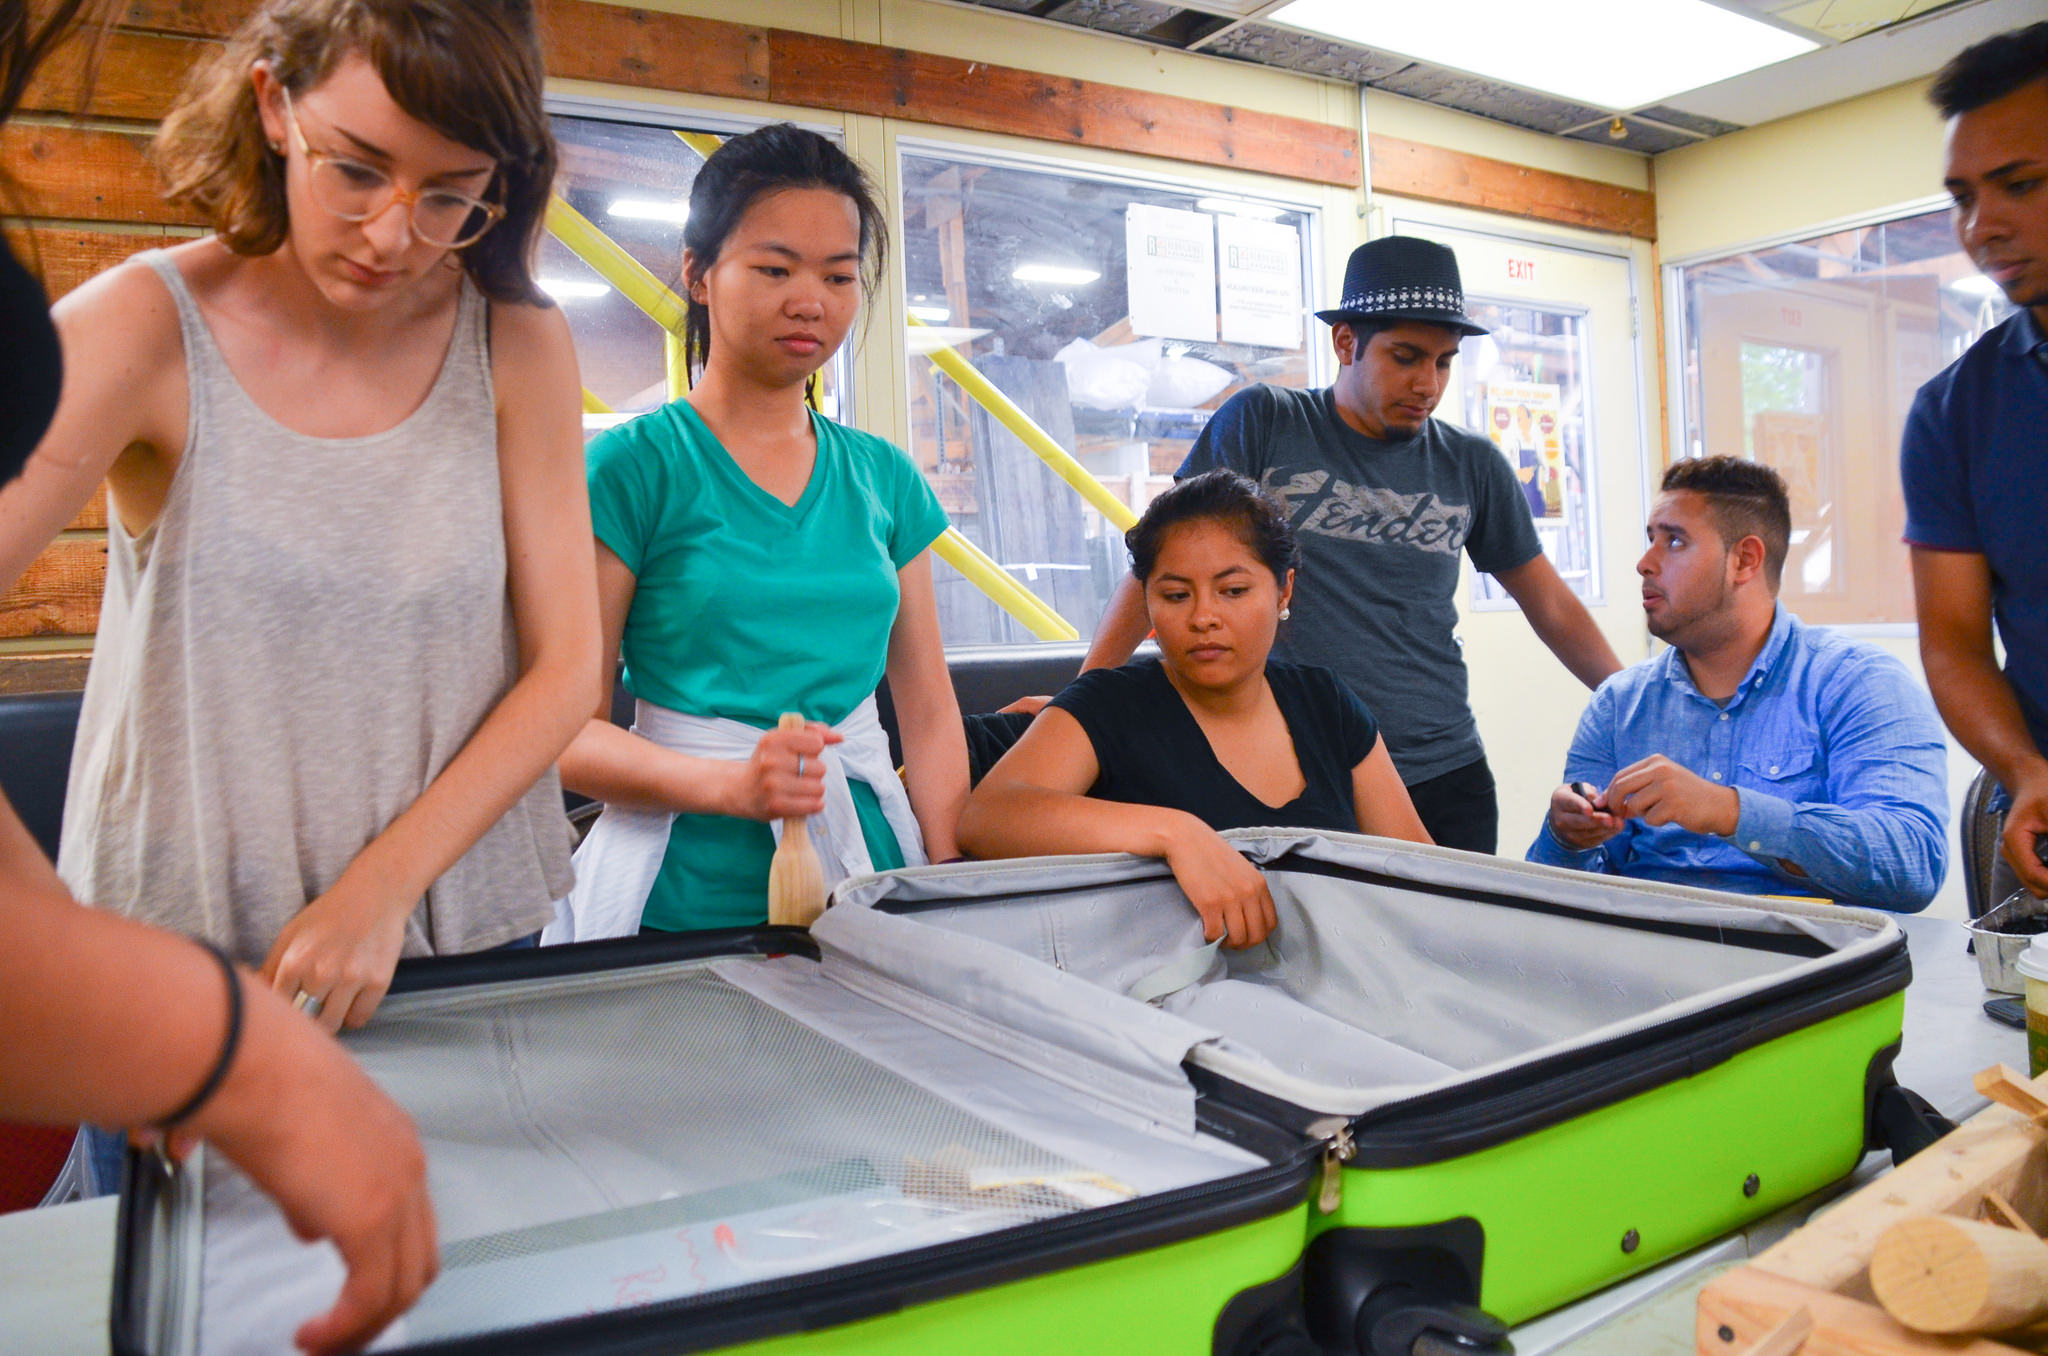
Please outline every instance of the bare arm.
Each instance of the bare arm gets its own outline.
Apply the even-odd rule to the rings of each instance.
[[[968,795],[968,759],[964,727],[941,644],[929,551],[922,552],[899,572],[900,609],[890,636],[886,669],[904,752],[906,789],[920,827],[928,857],[936,862],[958,857],[957,826]]]
[[[0,880],[12,887],[64,897],[69,895],[48,859],[4,795],[0,793]]]
[[[1546,556],[1540,553],[1524,564],[1495,576],[1520,606],[1535,633],[1558,658],[1587,688],[1594,688],[1623,666],[1583,603],[1564,582]]]
[[[1921,656],[1925,675],[1942,718],[1957,739],[2013,796],[2000,849],[2020,879],[2036,895],[2048,896],[2048,871],[2033,854],[2035,835],[2048,834],[2048,760],[2031,738],[2015,692],[1998,666],[1992,635],[1992,593],[1990,568],[1983,555],[1914,547],[1911,553]]]
[[[1084,794],[1100,774],[1094,748],[1081,724],[1065,710],[1048,706],[975,789],[961,818],[960,839],[969,852],[987,858],[1122,851],[1165,859],[1190,902],[1203,919],[1207,938],[1226,937],[1231,946],[1252,945],[1270,933],[1276,918],[1263,876],[1203,821],[1181,810],[1095,799]]]
[[[610,714],[612,685],[626,621],[636,588],[635,576],[615,553],[599,541],[595,547],[602,643],[598,670],[600,693],[597,709],[576,735],[561,759],[561,777],[566,788],[608,804],[674,813],[715,814],[760,820],[822,811],[824,769],[816,757],[825,745],[842,738],[818,722],[796,732],[767,731],[749,760],[710,759],[673,751],[611,723]],[[799,776],[799,759],[809,760]]]
[[[187,398],[175,305],[165,287],[144,265],[130,263],[101,275],[64,298],[53,310],[64,353],[63,387],[55,418],[19,478],[0,490],[0,592],[11,585],[87,504],[102,481],[112,477],[113,510],[130,532],[140,532],[152,521],[184,442]]]
[[[1151,630],[1143,587],[1135,577],[1127,573],[1119,583],[1101,619],[1080,670],[1084,672],[1095,668],[1116,667],[1126,662]]]
[[[243,975],[244,1035],[226,1081],[180,1132],[208,1140],[275,1198],[301,1239],[332,1238],[350,1269],[335,1307],[299,1329],[299,1345],[317,1353],[355,1350],[413,1303],[437,1271],[435,1225],[426,1190],[424,1157],[410,1121],[328,1037],[249,976]],[[10,944],[0,951],[0,1116],[47,1123],[141,1126],[169,1114],[196,1091],[219,1055],[226,1030],[227,988],[217,963],[186,940],[9,880],[0,880],[0,925]]]
[[[1378,739],[1370,755],[1353,769],[1352,775],[1356,817],[1362,833],[1426,844],[1434,843],[1413,807],[1412,801],[1393,764],[1384,739]]]
[[[321,1021],[331,1028],[365,1023],[385,994],[402,942],[404,922],[426,890],[531,788],[563,751],[590,711],[599,640],[580,429],[578,372],[566,322],[557,309],[494,305],[492,349],[509,589],[521,674],[456,755],[413,803],[359,852],[332,887],[286,924],[265,962],[264,975],[287,996],[301,989],[326,999]]]

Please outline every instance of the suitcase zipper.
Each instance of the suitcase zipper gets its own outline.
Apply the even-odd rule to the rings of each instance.
[[[1311,1129],[1322,1137],[1323,1144],[1317,1202],[1320,1213],[1327,1215],[1335,1213],[1341,1203],[1343,1166],[1356,1156],[1357,1150],[1349,1121],[1339,1120],[1334,1123],[1320,1122]]]

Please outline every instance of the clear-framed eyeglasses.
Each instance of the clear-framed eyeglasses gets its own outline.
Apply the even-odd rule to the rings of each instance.
[[[314,203],[334,216],[348,222],[362,222],[378,216],[396,202],[405,205],[413,234],[423,241],[442,248],[459,249],[474,243],[505,215],[503,206],[445,188],[402,189],[381,169],[347,157],[310,148],[293,107],[288,89],[283,94],[286,116],[298,148],[307,161],[309,191]]]

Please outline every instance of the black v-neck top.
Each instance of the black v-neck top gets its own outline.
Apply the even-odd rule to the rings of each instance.
[[[1358,831],[1352,773],[1379,742],[1378,723],[1360,698],[1331,670],[1268,660],[1266,674],[1290,734],[1307,788],[1286,806],[1268,806],[1239,783],[1217,759],[1207,737],[1155,658],[1145,658],[1118,668],[1084,672],[1050,703],[1076,718],[1092,743],[1101,773],[1088,794],[1099,799],[1161,806],[1190,812],[1217,830],[1247,827],[1296,827]]]

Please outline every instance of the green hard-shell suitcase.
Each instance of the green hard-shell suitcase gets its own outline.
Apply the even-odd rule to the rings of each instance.
[[[1233,1352],[1505,1352],[1504,1329],[1845,1175],[1864,1151],[1901,1029],[1904,937],[1884,916],[1619,882],[1363,838],[1265,831],[1230,836],[1265,871],[1282,922],[1268,945],[1217,953],[1159,861],[1100,856],[921,868],[846,881],[811,935],[768,929],[415,963],[352,1050],[421,1123],[442,1232],[443,1276],[377,1349],[416,1352]],[[119,1232],[113,1328],[116,1351],[148,1356],[275,1350],[339,1285],[332,1254],[293,1242],[273,1210],[229,1166],[204,1157],[175,1171],[133,1156]]]

